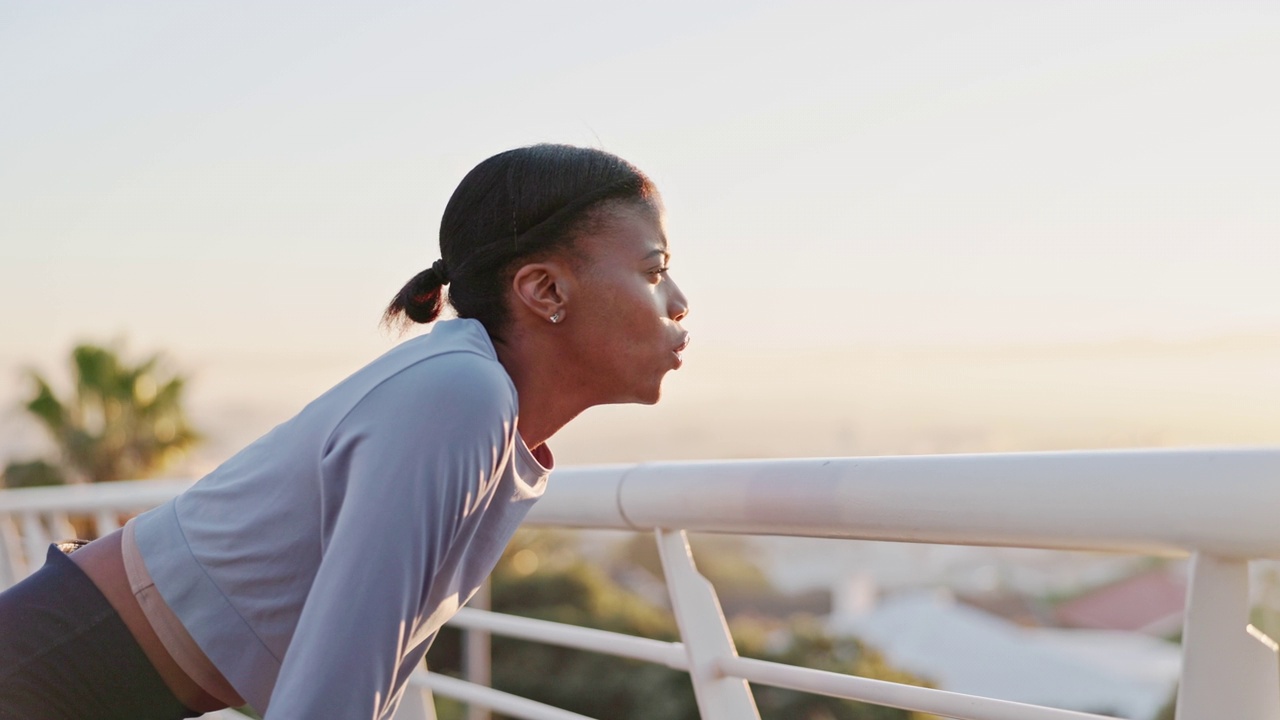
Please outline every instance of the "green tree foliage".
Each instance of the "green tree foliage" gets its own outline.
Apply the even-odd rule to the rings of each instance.
[[[698,714],[689,675],[662,666],[495,636],[492,641],[493,687],[593,717],[615,720],[697,720]],[[521,531],[508,548],[492,576],[492,607],[497,611],[664,640],[679,639],[671,612],[650,602],[613,580],[603,567],[583,561],[570,538],[562,534]],[[880,656],[853,639],[828,640],[812,621],[747,619],[733,622],[736,646],[744,656],[918,684],[917,680],[887,667]],[[753,687],[763,720],[923,720],[921,716],[897,710],[761,687]],[[460,635],[446,627],[428,655],[428,666],[435,672],[459,673]],[[733,574],[756,587],[755,573],[732,561]]]
[[[832,638],[811,622],[802,618],[791,622],[787,628],[788,641],[782,648],[770,651],[765,643],[743,643],[741,630],[734,632],[740,654],[776,662],[912,685],[924,685],[919,679],[890,666],[881,655],[854,638]],[[808,720],[904,720],[924,717],[894,708],[853,702],[771,687],[755,686],[753,690],[762,717],[780,720],[794,718]]]
[[[0,480],[0,487],[17,488],[57,485],[65,483],[65,477],[59,467],[44,460],[34,460],[23,462],[12,462],[7,465]]]
[[[29,372],[34,394],[24,407],[48,433],[59,453],[57,469],[66,481],[100,482],[149,477],[164,468],[200,439],[187,420],[182,403],[186,380],[182,376],[161,371],[162,357],[156,354],[134,365],[122,360],[114,348],[83,344],[74,348],[71,358],[73,389],[67,396],[59,397],[46,377],[35,371]],[[59,474],[47,471],[54,464],[39,461],[12,463],[5,470],[6,484],[15,485],[55,480]]]
[[[798,614],[825,615],[831,610],[829,594],[820,590],[790,595],[782,593],[771,584],[765,573],[753,559],[754,551],[745,537],[727,535],[697,535],[691,541],[692,556],[699,570],[715,587],[722,607],[727,617],[755,616],[782,617]],[[618,548],[616,561],[624,566],[646,571],[658,583],[663,582],[663,570],[653,537],[638,534]]]

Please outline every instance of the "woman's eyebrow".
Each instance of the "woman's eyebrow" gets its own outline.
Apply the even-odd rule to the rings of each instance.
[[[645,255],[643,259],[647,260],[655,256],[659,257],[665,262],[670,261],[670,254],[663,248],[656,248]]]

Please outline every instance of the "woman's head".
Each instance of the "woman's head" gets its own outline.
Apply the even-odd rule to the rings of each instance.
[[[491,335],[500,336],[509,319],[508,292],[515,272],[521,265],[558,255],[572,262],[577,255],[574,241],[620,206],[636,206],[658,213],[659,198],[655,186],[640,170],[618,157],[600,150],[562,145],[543,144],[503,152],[480,163],[464,177],[446,206],[440,229],[441,260],[411,279],[389,304],[384,319],[393,323],[403,319],[424,324],[435,320],[441,309],[443,284],[449,283],[448,300],[459,316],[478,319]]]

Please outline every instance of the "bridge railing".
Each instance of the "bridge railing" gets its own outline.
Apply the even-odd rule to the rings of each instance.
[[[1280,671],[1275,644],[1249,626],[1249,560],[1280,559],[1280,449],[1079,452],[641,464],[558,470],[527,523],[540,526],[634,530],[654,533],[682,642],[670,643],[466,609],[452,622],[468,631],[495,633],[664,664],[690,673],[702,718],[724,720],[758,717],[748,681],[970,720],[1078,720],[1100,716],[884,682],[738,657],[712,586],[697,572],[688,549],[685,531],[822,537],[1191,556],[1191,574],[1184,622],[1178,720],[1280,720]],[[119,516],[159,502],[186,487],[182,482],[151,481],[115,486],[0,492],[0,580],[21,575],[43,556],[44,544],[73,513],[89,513],[108,530]],[[453,678],[423,672],[413,678],[414,687],[522,718],[560,720],[583,717]],[[410,695],[399,718],[431,718],[429,695]]]

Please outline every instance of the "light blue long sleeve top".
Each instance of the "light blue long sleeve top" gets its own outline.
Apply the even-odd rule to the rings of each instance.
[[[269,720],[389,718],[438,629],[477,591],[533,502],[542,495],[552,461],[544,446],[535,458],[517,433],[518,396],[482,325],[472,319],[439,321],[428,334],[409,340],[363,368],[210,473],[181,496],[136,518],[136,545],[158,591],[208,657],[247,702]]]

